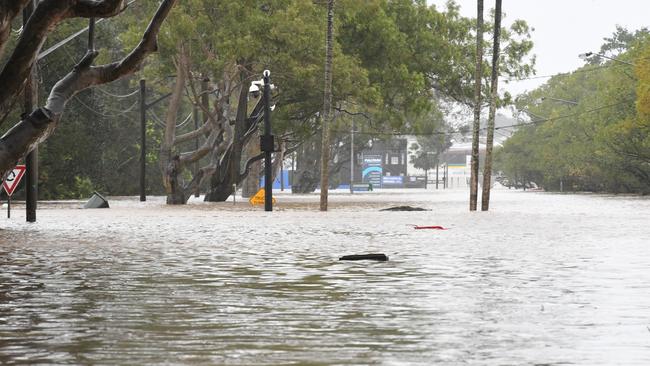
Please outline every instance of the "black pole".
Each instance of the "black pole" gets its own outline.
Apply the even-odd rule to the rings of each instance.
[[[10,219],[11,217],[11,196],[8,196],[8,200],[7,213],[7,218]]]
[[[264,135],[262,139],[261,149],[265,154],[265,211],[273,211],[272,196],[272,188],[273,184],[272,175],[272,152],[274,149],[274,142],[271,127],[270,84],[270,72],[266,69],[264,72],[264,89],[263,93],[264,103]]]
[[[141,138],[140,161],[140,201],[142,202],[146,201],[146,111],[147,107],[146,102],[146,82],[143,78],[140,81],[140,106]]]
[[[39,174],[38,169],[38,147],[36,147],[25,157],[26,171],[26,222],[36,222],[36,214],[38,194],[38,178]],[[31,113],[38,102],[38,84],[36,74],[36,68],[33,66],[24,91],[24,109],[25,113]],[[23,24],[25,25],[33,12],[34,8],[34,1],[29,1],[28,5],[24,8],[23,15]],[[10,204],[10,197],[8,203]]]
[[[95,49],[94,44],[95,23],[95,18],[90,18],[89,20],[88,33],[88,49],[89,51],[93,51]]]
[[[440,164],[436,163],[436,190],[438,189],[439,183],[438,184],[439,176],[439,165]]]
[[[425,184],[424,186],[425,190],[428,189],[428,169],[425,169]]]
[[[199,126],[199,117],[198,108],[194,106],[193,112],[194,126],[195,130],[198,130]],[[194,163],[194,173],[195,177],[198,174],[199,170],[199,165],[198,161]],[[200,136],[197,136],[195,142],[195,150],[198,151],[199,147],[199,142]],[[199,186],[196,190],[195,195],[197,198],[201,195],[199,191],[200,187]]]
[[[448,188],[448,183],[449,185],[448,178],[448,174],[449,174],[448,170],[448,166],[446,163],[445,167],[444,178],[444,187],[445,189]]]

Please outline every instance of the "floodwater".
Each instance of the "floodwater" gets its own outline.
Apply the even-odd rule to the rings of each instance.
[[[110,200],[110,210],[80,210],[75,203],[41,204],[37,224],[24,224],[24,214],[15,209],[11,220],[0,220],[0,364],[43,364],[370,365],[615,365],[649,365],[650,357],[650,200],[642,197],[557,194],[494,190],[490,213],[468,213],[466,191],[414,190],[332,195],[330,212],[317,212],[318,195],[295,197],[281,193],[276,212],[266,213],[243,202],[211,204],[194,201],[183,207],[166,207],[160,197],[142,204],[132,199]],[[386,253],[391,259],[387,262],[340,262],[338,256],[359,253]],[[418,206],[432,210],[424,212],[381,212],[377,209],[399,204]],[[443,225],[450,230],[414,230],[411,225]]]

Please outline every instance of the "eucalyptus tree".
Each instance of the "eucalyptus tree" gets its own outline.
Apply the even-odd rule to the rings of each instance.
[[[209,0],[196,0],[182,3],[170,19],[172,31],[162,37],[160,57],[145,72],[155,79],[163,80],[167,74],[176,77],[162,87],[171,93],[165,117],[165,131],[161,146],[159,161],[169,203],[185,203],[191,193],[202,187],[207,190],[206,201],[223,201],[232,194],[234,185],[240,184],[260,155],[250,156],[246,152],[256,151],[246,146],[259,143],[253,137],[257,136],[260,118],[258,100],[249,91],[250,82],[260,78],[263,70],[269,69],[276,89],[272,98],[277,107],[272,114],[278,150],[274,165],[279,168],[284,153],[293,151],[307,137],[313,135],[320,125],[316,117],[323,90],[317,86],[322,78],[322,58],[318,57],[317,42],[325,33],[318,21],[325,12],[322,7],[308,0],[268,1],[260,6],[259,1]],[[348,97],[363,93],[366,83],[365,71],[356,64],[354,59],[336,51],[334,57],[342,76],[333,87]],[[203,119],[198,128],[181,133],[176,130],[180,112],[190,110],[193,106],[203,111]],[[196,149],[187,150],[187,142],[200,137],[204,142]],[[197,162],[201,163],[200,169],[192,174],[189,168]],[[202,89],[197,86],[200,80],[207,80],[206,87]]]

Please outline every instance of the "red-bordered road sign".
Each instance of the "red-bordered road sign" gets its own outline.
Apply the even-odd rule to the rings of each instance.
[[[9,196],[11,196],[17,187],[26,171],[26,165],[17,165],[6,177],[2,184],[3,187]]]

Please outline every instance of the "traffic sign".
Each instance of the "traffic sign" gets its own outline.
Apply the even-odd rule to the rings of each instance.
[[[26,169],[26,165],[17,165],[6,177],[3,182],[2,185],[8,196],[12,196],[12,195],[20,182],[25,173]]]
[[[265,202],[265,189],[261,188],[254,196],[249,199],[249,203],[252,205],[263,205]],[[273,197],[272,202],[274,204],[276,203],[276,199],[274,198]]]

